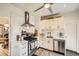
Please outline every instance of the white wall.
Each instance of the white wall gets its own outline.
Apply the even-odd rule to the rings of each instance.
[[[20,35],[21,32],[21,24],[23,24],[24,23],[24,11],[18,8],[17,8],[15,6],[13,6],[11,4],[0,4],[0,16],[6,16],[6,17],[9,17],[9,19],[10,21],[9,22],[10,23],[10,33],[9,33],[10,35],[9,35],[9,40],[10,42],[9,42],[9,49],[10,49],[9,51],[9,55],[15,55],[15,53],[14,53],[15,49],[14,48],[17,43],[14,42],[16,41],[16,35]],[[11,48],[11,49],[10,48]]]
[[[16,39],[17,35],[21,35],[22,27],[20,26],[24,23],[23,19],[24,21],[24,17],[22,16],[20,16],[16,14],[12,14],[11,17],[11,55],[16,55],[15,50],[16,52],[16,48],[15,48],[17,44],[16,41],[17,37]],[[19,51],[19,50],[18,49],[18,51]]]
[[[78,16],[77,11],[73,11],[75,12],[66,13],[62,16],[64,16],[64,20],[65,26],[64,25],[65,29],[65,35],[66,45],[66,49],[69,49],[73,51],[77,51],[77,37],[76,33],[77,35],[76,30],[77,30],[76,27],[77,23],[76,23],[78,19]]]
[[[76,23],[77,23],[77,32],[76,30],[77,36],[77,51],[79,54],[79,9],[77,13],[78,19]]]
[[[79,53],[79,10],[77,10],[77,11],[69,13],[67,13],[64,15],[65,21],[64,20],[65,24],[65,28],[66,40],[66,48],[71,50],[76,51]]]
[[[40,15],[39,14],[35,14],[34,19],[35,17],[35,26],[37,30],[39,30],[38,34],[39,32],[40,34],[40,29],[41,29],[39,24],[40,22]],[[38,35],[38,43],[39,45],[38,46],[42,47],[42,44],[41,39],[39,33]],[[41,25],[41,27],[42,27],[42,26]]]

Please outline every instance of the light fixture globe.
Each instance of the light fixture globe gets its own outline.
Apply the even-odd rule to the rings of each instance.
[[[49,8],[50,6],[50,4],[48,3],[44,5],[45,8]]]

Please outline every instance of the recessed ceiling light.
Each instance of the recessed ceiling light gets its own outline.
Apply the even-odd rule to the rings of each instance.
[[[64,5],[64,7],[67,7],[67,5]]]

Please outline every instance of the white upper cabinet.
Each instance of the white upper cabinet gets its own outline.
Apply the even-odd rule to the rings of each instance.
[[[43,27],[40,29],[53,29],[51,30],[55,29],[55,30],[59,29],[63,29],[64,27],[64,21],[62,16],[61,18],[51,19],[45,20],[41,20],[40,23],[40,27]]]
[[[53,34],[51,35],[56,37],[58,34],[60,32],[65,33],[63,32],[64,30],[64,21],[63,17],[58,18],[54,19],[42,20],[40,22],[40,27],[41,31],[46,33],[47,32],[49,31]]]

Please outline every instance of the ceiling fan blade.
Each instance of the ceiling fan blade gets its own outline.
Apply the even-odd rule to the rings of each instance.
[[[53,10],[52,10],[51,6],[48,8],[49,12],[53,14]]]
[[[43,6],[44,8],[46,4],[50,4],[50,7],[48,8],[51,13],[53,13],[51,6],[51,5],[55,3],[44,3],[42,6],[34,11],[35,12],[43,8]]]
[[[42,6],[34,11],[35,12],[43,8],[44,6],[45,5]]]

